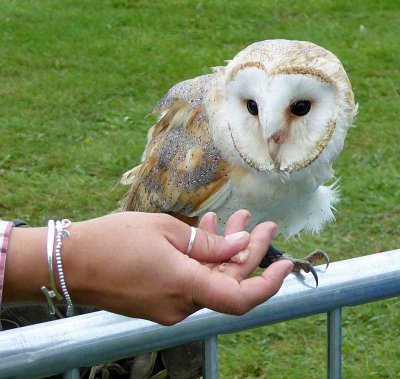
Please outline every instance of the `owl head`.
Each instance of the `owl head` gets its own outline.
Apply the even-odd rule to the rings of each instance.
[[[252,44],[237,55],[228,63],[224,70],[219,71],[219,76],[208,96],[208,100],[214,135],[226,158],[232,162],[241,164],[259,172],[268,173],[289,173],[300,170],[311,165],[315,160],[322,160],[330,163],[341,151],[348,128],[351,124],[356,111],[352,89],[344,68],[337,57],[323,48],[309,42],[281,40],[268,40]]]

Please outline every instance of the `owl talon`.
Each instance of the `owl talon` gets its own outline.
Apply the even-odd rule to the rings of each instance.
[[[325,260],[326,266],[324,270],[324,272],[326,271],[329,266],[330,260],[329,261],[329,257],[325,252],[318,250],[315,251],[304,258],[304,260],[311,263],[312,264],[317,261],[321,260]]]
[[[315,280],[316,284],[316,288],[318,288],[319,281],[318,280],[318,276],[314,267],[311,264],[310,271],[312,274]]]
[[[291,258],[288,259],[292,261],[294,265],[292,272],[300,272],[300,270],[302,270],[306,273],[311,273],[313,276],[315,280],[317,289],[319,282],[317,273],[313,265],[309,261],[305,260],[299,260]]]
[[[302,270],[307,273],[311,273],[316,281],[316,287],[318,287],[319,282],[317,273],[313,265],[317,261],[321,260],[325,260],[326,264],[324,271],[328,268],[330,262],[329,257],[325,252],[318,250],[315,251],[303,259],[295,259],[285,254],[285,252],[280,250],[276,248],[272,245],[270,245],[266,254],[260,262],[259,267],[265,268],[275,262],[283,259],[287,259],[291,261],[294,265],[293,272],[299,272]]]
[[[318,277],[315,269],[313,265],[314,263],[315,262],[324,259],[326,263],[326,268],[325,266],[324,272],[325,272],[329,265],[330,261],[329,262],[329,257],[325,252],[318,250],[317,250],[310,254],[302,260],[291,259],[291,260],[294,264],[294,266],[293,271],[298,272],[302,269],[302,270],[306,272],[306,273],[311,272],[315,279],[316,283],[316,287],[318,287]]]

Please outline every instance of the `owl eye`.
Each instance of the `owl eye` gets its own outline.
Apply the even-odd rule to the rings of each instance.
[[[258,113],[258,108],[257,103],[253,100],[248,100],[247,103],[247,108],[250,114],[255,115],[259,114]]]
[[[291,113],[297,116],[303,116],[310,112],[311,106],[311,102],[307,100],[301,100],[299,101],[294,102],[296,103],[291,104],[290,109]]]

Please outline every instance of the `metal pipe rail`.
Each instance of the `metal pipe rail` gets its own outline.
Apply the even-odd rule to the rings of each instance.
[[[165,327],[149,321],[129,318],[103,311],[2,332],[0,334],[0,378],[23,378],[44,376],[64,372],[64,378],[76,378],[78,373],[76,368],[93,365],[196,340],[205,340],[205,378],[217,378],[216,358],[217,350],[216,335],[235,332],[245,329],[261,326],[316,314],[328,312],[328,378],[340,378],[341,307],[352,306],[400,295],[400,249],[390,251],[332,263],[325,273],[322,266],[317,267],[320,279],[320,286],[316,289],[311,275],[291,274],[285,281],[280,291],[271,299],[242,316],[225,315],[204,309],[196,313],[180,323],[173,326]]]

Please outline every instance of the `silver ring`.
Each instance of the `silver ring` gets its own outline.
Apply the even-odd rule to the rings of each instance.
[[[196,229],[195,227],[191,227],[191,231],[189,243],[187,248],[185,254],[189,256],[193,247],[195,241],[196,235]]]

